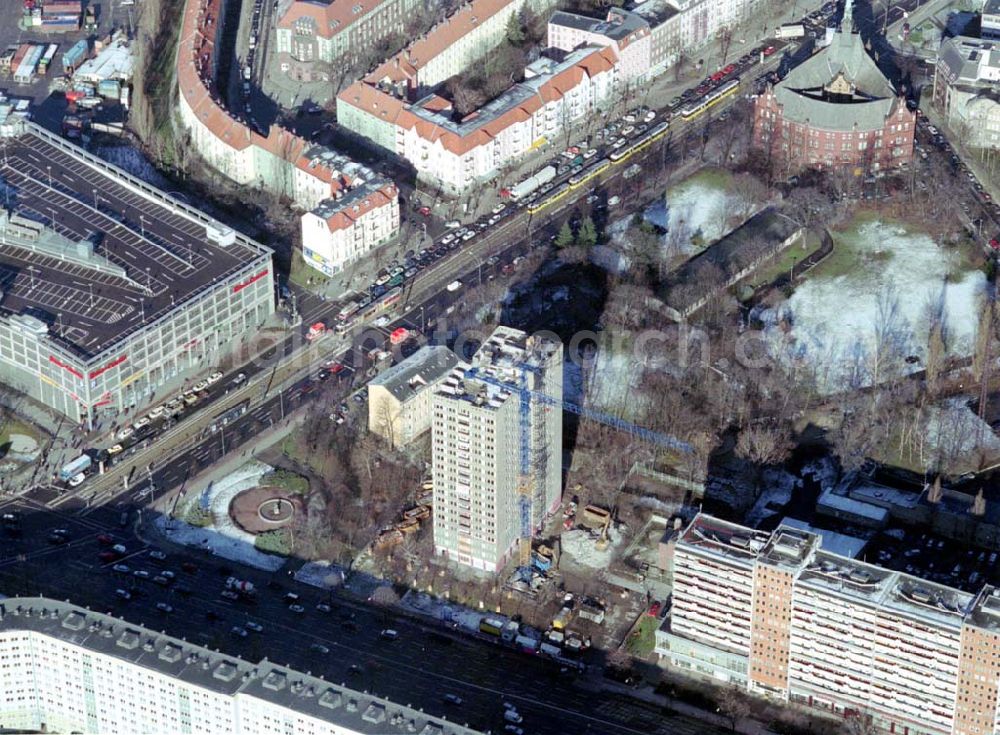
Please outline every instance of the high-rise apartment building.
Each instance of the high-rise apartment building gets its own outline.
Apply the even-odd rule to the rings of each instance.
[[[881,731],[906,735],[987,735],[1000,731],[997,688],[1000,681],[1000,592],[989,586],[976,595],[823,551],[819,535],[780,526],[774,533],[762,533],[700,514],[676,539],[673,552],[674,602],[669,621],[657,634],[657,652],[675,666],[767,696],[845,715],[864,713]]]
[[[521,534],[522,520],[521,489],[525,489],[531,499],[529,525],[538,530],[547,515],[559,504],[561,496],[562,394],[562,347],[555,337],[529,336],[522,331],[499,326],[474,355],[470,367],[460,365],[441,383],[432,400],[432,453],[434,488],[434,540],[436,553],[477,569],[498,572],[516,549]],[[527,462],[527,477],[522,472],[522,453]]]
[[[227,733],[231,734],[292,733],[299,735],[385,735],[389,733],[414,733],[418,735],[477,735],[475,731],[399,704],[263,660],[253,663],[150,630],[114,617],[47,598],[11,598],[0,601],[0,727],[21,731],[76,732],[131,735],[138,733]]]

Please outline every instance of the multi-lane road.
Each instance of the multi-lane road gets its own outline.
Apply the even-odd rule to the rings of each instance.
[[[102,506],[86,517],[50,509],[23,498],[0,503],[0,514],[14,514],[19,520],[19,534],[0,528],[0,588],[9,594],[41,594],[82,604],[255,662],[263,656],[336,682],[375,693],[484,730],[502,731],[502,701],[513,701],[525,718],[524,729],[534,735],[562,735],[568,731],[629,735],[641,733],[715,734],[719,731],[687,717],[665,717],[656,709],[647,712],[641,704],[625,706],[612,695],[595,696],[592,679],[585,684],[547,659],[529,656],[420,620],[372,608],[266,572],[243,568],[235,571],[206,552],[176,546],[149,535],[150,519],[112,505]],[[254,603],[223,599],[220,594],[229,573],[251,581],[259,588]],[[97,537],[107,533],[128,549],[122,560],[102,564],[96,555],[104,548]],[[162,587],[151,579],[166,570],[177,576],[173,583]],[[388,626],[401,633],[396,641],[383,641],[378,633]],[[55,527],[65,530],[66,543],[51,543],[48,536]],[[296,593],[304,612],[292,612],[285,595]],[[245,628],[250,621],[264,630],[236,636],[232,628]],[[442,697],[449,692],[464,700],[460,706],[447,704]],[[152,558],[150,542],[167,553],[164,559]],[[318,603],[330,604],[331,612],[318,610]],[[127,591],[132,599],[124,600],[115,591]],[[114,571],[114,564],[125,564],[127,571]],[[170,606],[169,612],[157,608],[158,602]]]

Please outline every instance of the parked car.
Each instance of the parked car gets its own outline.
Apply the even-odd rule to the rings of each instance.
[[[380,633],[380,639],[388,641],[394,641],[398,639],[399,635],[397,631],[393,629],[383,629]]]

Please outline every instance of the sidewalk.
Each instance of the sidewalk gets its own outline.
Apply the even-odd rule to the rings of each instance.
[[[608,680],[599,675],[591,679],[582,679],[577,683],[580,688],[598,693],[609,692],[657,706],[669,708],[678,714],[705,722],[726,731],[732,731],[729,720],[723,715],[705,710],[690,704],[655,692],[652,686],[647,685],[637,688],[633,688],[620,683]],[[763,723],[753,719],[747,718],[737,723],[735,732],[744,735],[772,735],[772,731]]]

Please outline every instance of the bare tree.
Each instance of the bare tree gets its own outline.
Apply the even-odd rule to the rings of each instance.
[[[734,38],[734,29],[730,26],[722,26],[716,33],[716,39],[719,44],[722,56],[721,63],[725,67],[730,48]]]
[[[860,712],[846,718],[843,724],[841,731],[842,735],[878,735],[879,730],[870,714],[864,712]]]
[[[741,430],[737,439],[736,450],[738,455],[758,465],[764,466],[777,464],[785,460],[793,447],[786,426],[755,424]]]
[[[749,718],[753,710],[747,694],[733,685],[723,690],[718,699],[718,712],[727,720],[731,730],[736,733],[738,725]]]

